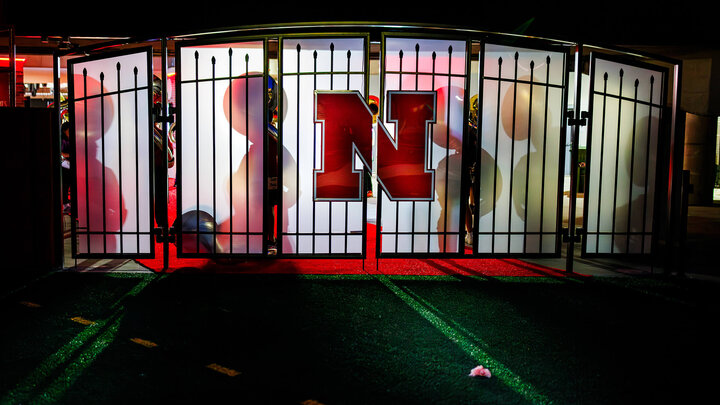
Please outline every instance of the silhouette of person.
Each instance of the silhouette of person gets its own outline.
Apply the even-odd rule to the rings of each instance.
[[[78,215],[80,234],[78,249],[81,253],[120,253],[118,234],[127,216],[127,212],[116,175],[113,169],[104,165],[103,161],[109,151],[103,148],[104,137],[107,133],[114,119],[114,108],[112,98],[104,95],[101,102],[100,98],[87,99],[87,112],[84,103],[76,103],[75,122],[77,176]],[[95,78],[87,77],[88,88],[99,88],[100,84]],[[76,75],[75,82],[83,83],[83,75]],[[82,98],[83,93],[77,95]]]

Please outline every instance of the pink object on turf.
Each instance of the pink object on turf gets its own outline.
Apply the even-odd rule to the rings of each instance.
[[[491,377],[491,373],[489,369],[482,367],[484,366],[479,365],[471,370],[469,376],[476,377],[476,376],[480,376],[489,378]]]

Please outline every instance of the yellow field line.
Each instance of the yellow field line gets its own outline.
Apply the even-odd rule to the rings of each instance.
[[[74,317],[69,319],[80,324],[85,325],[91,325],[96,323],[78,316]]]
[[[157,347],[159,345],[151,341],[138,338],[131,338],[130,341],[131,341],[138,344],[143,346],[149,348]]]
[[[229,376],[234,377],[240,374],[242,374],[241,373],[235,370],[221,366],[215,363],[213,363],[206,366],[206,367],[210,369]]]

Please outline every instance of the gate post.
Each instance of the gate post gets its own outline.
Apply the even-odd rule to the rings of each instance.
[[[57,51],[53,51],[53,84],[54,88],[53,95],[54,117],[54,133],[52,146],[53,158],[53,175],[52,184],[56,185],[58,189],[55,193],[60,196],[59,202],[63,202],[63,197],[61,194],[63,189],[62,185],[73,180],[70,178],[63,178],[62,174],[60,158],[62,148],[61,143],[62,114],[60,89],[61,83],[60,65],[61,61]],[[60,270],[64,267],[65,259],[63,213],[59,209],[55,214],[53,220],[57,225],[59,230],[56,234],[54,240],[56,252],[58,252],[58,261],[57,266]]]
[[[573,273],[575,232],[575,218],[576,214],[577,182],[576,178],[577,172],[579,133],[579,127],[582,121],[581,118],[581,61],[583,48],[581,43],[576,46],[575,61],[575,74],[574,78],[575,96],[573,116],[568,118],[568,125],[572,127],[572,132],[570,166],[570,190],[568,222],[568,243],[566,253],[566,272]]]
[[[163,244],[163,271],[168,269],[169,265],[169,247],[170,237],[168,215],[168,124],[173,118],[168,114],[167,97],[167,36],[163,35],[161,39],[161,110],[158,117],[161,122],[161,142],[160,161],[155,163],[155,167],[160,169],[159,173],[155,172],[156,219],[159,226],[161,235],[159,237]]]
[[[9,38],[9,62],[10,70],[9,91],[9,107],[17,107],[16,99],[17,97],[17,77],[16,54],[15,35],[15,31],[14,26],[11,25],[8,30]]]

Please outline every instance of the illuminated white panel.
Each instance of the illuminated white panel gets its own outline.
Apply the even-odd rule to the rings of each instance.
[[[179,157],[182,226],[182,253],[219,254],[263,254],[263,226],[264,160],[263,151],[266,134],[265,122],[264,45],[262,41],[181,47],[179,72],[181,145]],[[197,235],[197,229],[210,233]]]
[[[282,212],[277,213],[281,220],[282,254],[324,255],[361,254],[363,250],[361,234],[363,230],[363,202],[313,202],[313,169],[321,169],[321,132],[314,122],[314,90],[355,90],[365,95],[366,80],[365,63],[365,38],[316,38],[311,39],[284,39],[282,43],[282,83],[283,99],[281,124],[283,153],[282,184],[283,191]],[[356,162],[356,169],[363,168]]]
[[[116,254],[135,255],[150,254],[152,250],[151,196],[150,187],[151,174],[150,161],[151,146],[148,72],[151,67],[148,63],[148,51],[89,61],[71,62],[73,70],[70,99],[73,110],[72,120],[75,127],[75,148],[77,176],[77,217],[77,251],[78,255],[93,254]]]
[[[397,90],[437,91],[436,123],[431,124],[432,147],[427,151],[431,169],[435,169],[435,201],[409,201],[393,202],[383,190],[380,223],[382,227],[381,244],[381,253],[398,254],[427,253],[460,253],[461,208],[462,145],[465,123],[463,118],[464,110],[466,75],[466,42],[407,38],[385,38],[384,95],[381,104],[387,104],[387,92]],[[383,121],[390,134],[395,133],[395,124]],[[387,116],[386,110],[383,115],[384,121]]]
[[[480,157],[476,169],[480,193],[476,200],[479,212],[478,228],[475,236],[478,240],[477,253],[501,253],[510,254],[557,253],[557,235],[559,192],[558,187],[561,165],[562,120],[564,107],[565,53],[486,44],[483,59],[482,99],[480,110],[482,125],[480,129]]]
[[[586,197],[587,210],[586,223],[587,236],[585,253],[598,254],[646,254],[651,252],[652,222],[655,197],[656,161],[663,95],[662,85],[664,77],[662,72],[596,58],[591,79],[593,84],[591,131],[588,180],[589,188]]]

